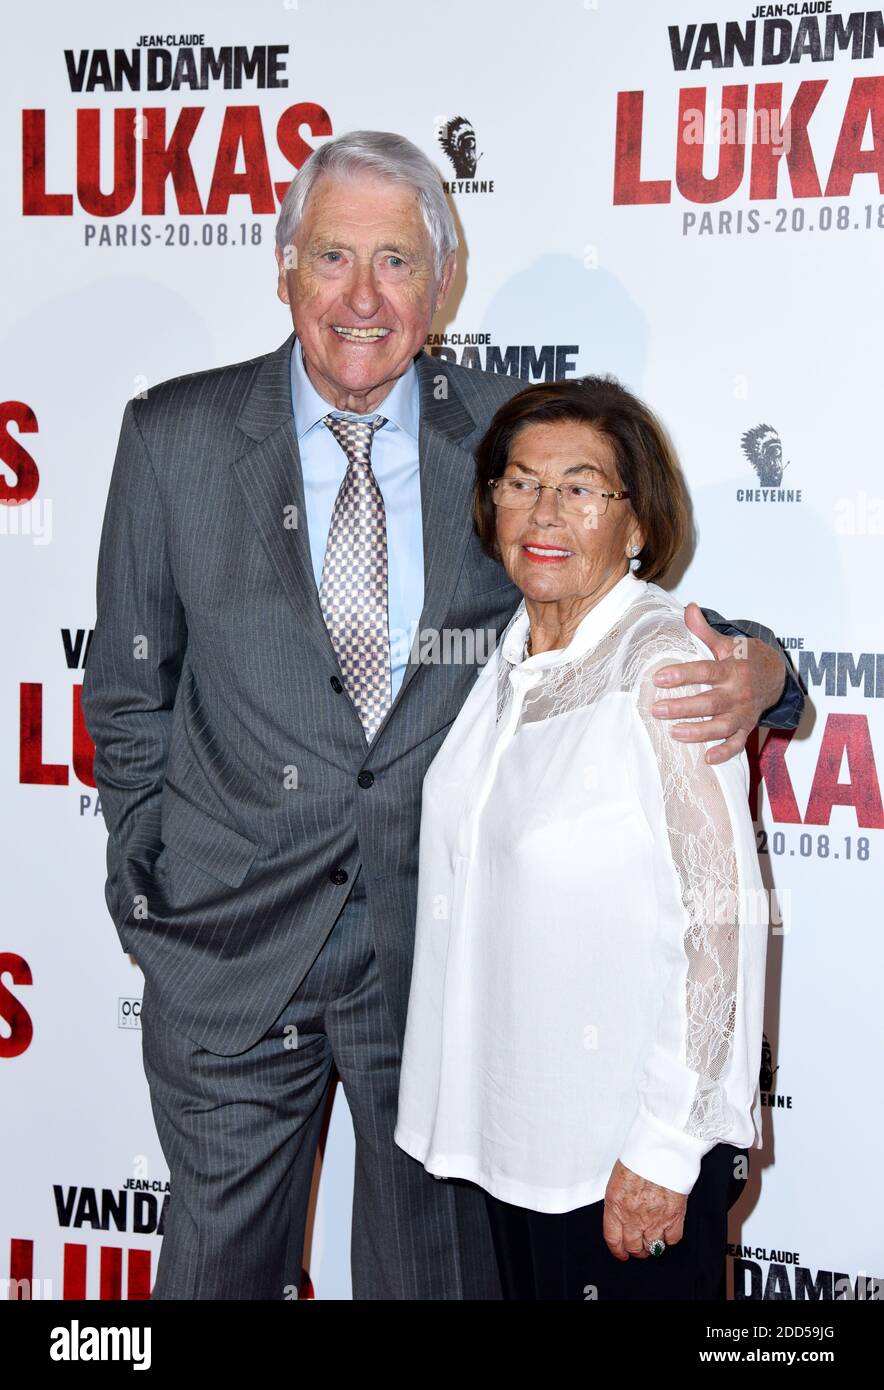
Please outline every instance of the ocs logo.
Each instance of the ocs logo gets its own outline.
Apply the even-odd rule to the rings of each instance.
[[[118,1027],[125,1029],[141,1029],[141,999],[120,997],[118,1001]]]

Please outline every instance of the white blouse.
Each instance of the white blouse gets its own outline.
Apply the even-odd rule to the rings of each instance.
[[[692,1189],[704,1154],[720,1141],[743,1147],[761,1143],[758,1084],[768,915],[748,803],[748,765],[745,753],[719,766],[703,762],[708,743],[680,744],[649,710],[654,699],[704,690],[700,685],[662,691],[651,677],[663,665],[712,655],[684,624],[682,606],[659,587],[627,573],[581,621],[568,648],[525,656],[529,620],[522,602],[476,681],[424,779],[416,939],[395,1141],[436,1176],[467,1178],[505,1201],[538,1211],[563,1212],[602,1199],[616,1158],[640,1176],[684,1194]]]

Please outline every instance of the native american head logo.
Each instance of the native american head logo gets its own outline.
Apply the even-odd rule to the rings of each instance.
[[[477,164],[482,155],[476,155],[476,136],[472,124],[468,119],[458,116],[442,123],[438,131],[438,140],[442,149],[451,162],[458,178],[472,179],[475,175]]]
[[[788,463],[784,464],[782,457],[782,446],[779,434],[775,429],[765,424],[759,424],[742,435],[741,444],[744,454],[755,471],[763,487],[778,487]]]
[[[763,1033],[762,1040],[762,1047],[759,1080],[759,1086],[761,1091],[769,1093],[773,1090],[774,1077],[779,1068],[773,1066],[772,1050],[767,1036]]]

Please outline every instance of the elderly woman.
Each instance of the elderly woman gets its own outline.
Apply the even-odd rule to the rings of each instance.
[[[767,921],[747,795],[747,757],[710,765],[703,743],[680,743],[652,712],[659,667],[710,655],[684,623],[682,607],[658,585],[687,535],[688,510],[679,467],[662,428],[647,408],[612,379],[592,378],[529,388],[500,407],[478,450],[474,514],[483,548],[501,561],[524,597],[424,778],[416,945],[399,1096],[396,1142],[436,1176],[468,1179],[485,1190],[505,1297],[512,1299],[720,1298],[728,1206],[737,1187],[734,1163],[760,1138],[758,1099]]]

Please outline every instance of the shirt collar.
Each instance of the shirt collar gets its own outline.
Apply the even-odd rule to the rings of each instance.
[[[297,436],[299,441],[327,415],[336,409],[317,392],[305,369],[300,341],[295,339],[291,355],[291,376],[293,409]],[[389,393],[370,416],[381,414],[389,422],[406,433],[417,442],[419,427],[419,386],[416,367],[413,361],[404,374],[399,377]]]
[[[510,664],[528,672],[571,661],[584,654],[604,635],[621,615],[647,589],[646,581],[637,579],[632,571],[628,571],[580,621],[567,647],[548,651],[525,657],[524,652],[530,625],[529,618],[523,600],[502,643],[501,655]]]

